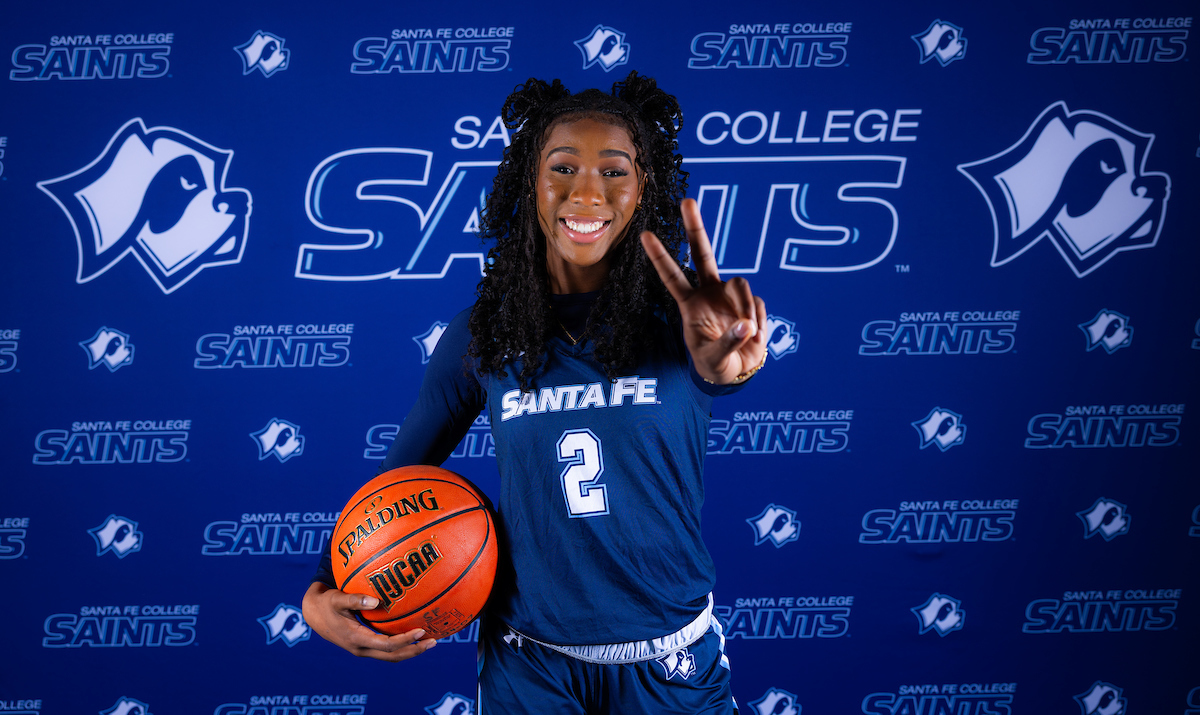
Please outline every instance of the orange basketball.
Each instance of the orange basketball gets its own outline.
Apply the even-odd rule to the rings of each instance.
[[[434,466],[417,465],[386,471],[361,487],[347,503],[332,534],[333,575],[340,590],[379,598],[379,608],[359,612],[360,621],[383,634],[396,634],[422,627],[430,638],[444,638],[467,626],[481,611],[491,591],[497,563],[496,529],[485,498],[472,483],[458,475]]]

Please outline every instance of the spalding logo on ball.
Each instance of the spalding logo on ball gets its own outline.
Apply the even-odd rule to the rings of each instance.
[[[358,613],[362,623],[382,633],[398,634],[422,627],[429,638],[445,638],[467,626],[482,610],[493,586],[497,560],[496,529],[485,497],[473,484],[456,474],[437,467],[418,465],[387,471],[361,487],[348,502],[333,533],[333,573],[339,590],[378,597],[379,607]]]

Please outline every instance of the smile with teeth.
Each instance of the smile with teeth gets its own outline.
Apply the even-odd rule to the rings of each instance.
[[[575,232],[583,234],[589,234],[597,231],[607,225],[610,221],[599,220],[595,221],[585,222],[569,219],[561,219],[567,228]]]

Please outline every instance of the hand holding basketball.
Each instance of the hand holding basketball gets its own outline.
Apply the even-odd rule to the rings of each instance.
[[[421,629],[390,636],[372,631],[361,624],[354,615],[356,611],[375,607],[377,603],[373,597],[346,593],[317,582],[311,584],[303,599],[302,608],[305,622],[325,639],[357,656],[393,662],[406,660],[426,652],[437,644],[436,639],[424,638],[425,632]]]
[[[426,465],[415,465],[386,471],[360,488],[349,500],[332,532],[331,552],[334,583],[345,592],[372,596],[377,606],[358,610],[354,615],[365,627],[391,635],[423,629],[433,638],[446,638],[470,624],[483,608],[491,592],[498,556],[495,528],[486,497],[465,478],[444,469]]]

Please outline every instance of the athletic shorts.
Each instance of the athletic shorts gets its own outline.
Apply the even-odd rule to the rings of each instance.
[[[629,662],[619,655],[629,656],[629,649],[618,646],[591,646],[574,655],[565,649],[533,640],[491,618],[481,624],[479,648],[479,689],[477,701],[477,715],[610,715],[628,714],[695,715],[700,713],[730,715],[738,712],[731,690],[729,664],[724,652],[724,637],[718,622],[706,611],[710,623],[697,639],[666,653],[661,652]],[[612,652],[618,652],[618,662],[612,662]]]

